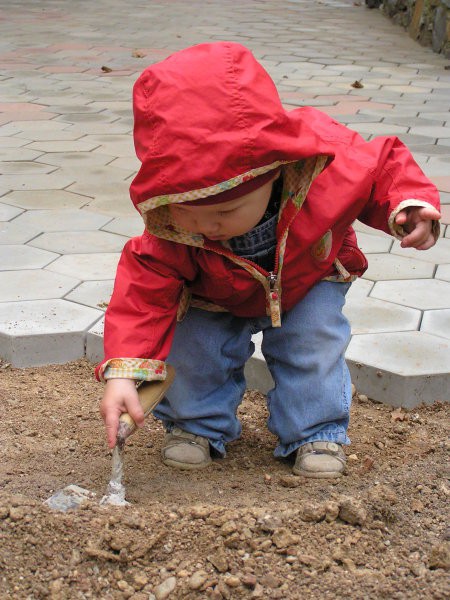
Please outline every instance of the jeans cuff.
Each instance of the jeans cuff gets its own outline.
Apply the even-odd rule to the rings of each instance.
[[[291,444],[278,444],[274,451],[274,456],[278,458],[285,458],[297,450],[302,445],[316,441],[320,441],[333,442],[342,445],[350,445],[351,442],[345,431],[340,432],[336,431],[331,432],[321,431],[305,439],[290,443]]]

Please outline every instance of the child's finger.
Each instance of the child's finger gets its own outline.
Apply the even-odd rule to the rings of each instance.
[[[130,416],[134,421],[138,427],[142,427],[144,424],[144,413],[141,405],[139,401],[137,393],[136,392],[136,396],[126,402],[126,407],[127,411]]]
[[[116,442],[118,427],[118,415],[109,413],[105,418],[105,427],[108,445],[109,448],[114,448]]]

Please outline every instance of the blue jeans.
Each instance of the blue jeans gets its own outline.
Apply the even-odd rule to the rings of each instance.
[[[185,319],[177,325],[171,352],[167,360],[176,370],[176,378],[166,397],[153,413],[163,421],[168,431],[176,426],[184,430],[207,438],[214,449],[220,454],[225,455],[225,444],[240,437],[241,426],[235,414],[245,391],[244,365],[255,349],[250,337],[256,332],[263,331],[262,350],[276,386],[268,393],[268,428],[280,440],[273,454],[279,457],[286,457],[304,443],[320,440],[349,444],[347,433],[351,400],[351,381],[344,354],[350,338],[350,325],[341,312],[350,284],[323,281],[319,283],[295,306],[283,314],[281,328],[271,328],[270,317],[254,318],[235,317],[229,313],[215,313],[193,308],[189,310]]]

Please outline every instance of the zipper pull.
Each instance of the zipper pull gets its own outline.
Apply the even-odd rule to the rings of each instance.
[[[269,302],[270,314],[273,327],[281,327],[281,314],[280,295],[276,273],[270,272],[267,279],[269,286]]]

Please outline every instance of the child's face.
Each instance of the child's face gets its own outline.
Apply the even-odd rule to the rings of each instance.
[[[212,240],[223,241],[245,234],[256,226],[266,211],[271,195],[273,182],[278,176],[278,172],[272,179],[259,188],[232,200],[216,204],[201,206],[189,206],[189,203],[168,205],[173,221],[182,228],[197,234],[201,234]]]

